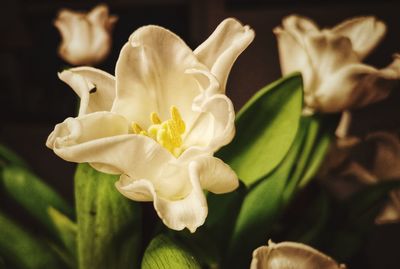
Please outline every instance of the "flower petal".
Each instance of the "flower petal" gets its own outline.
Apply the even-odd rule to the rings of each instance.
[[[256,249],[253,253],[253,258],[250,269],[279,269],[283,268],[314,269],[322,268],[327,269],[343,269],[347,267],[344,265],[339,265],[336,261],[315,249],[304,244],[293,242],[284,242],[276,244],[270,241],[269,242],[268,246],[263,246]]]
[[[232,102],[229,98],[221,94],[217,94],[209,98],[202,100],[203,104],[196,104],[194,110],[200,112],[197,118],[190,127],[188,125],[188,130],[184,139],[185,147],[198,146],[207,148],[205,150],[214,152],[231,141],[235,133],[235,128],[234,123],[235,115]]]
[[[400,222],[400,208],[397,206],[392,202],[388,202],[382,210],[378,215],[375,220],[375,223],[380,224],[385,224],[396,223]]]
[[[64,71],[58,74],[59,78],[71,87],[80,98],[81,99],[79,111],[79,116],[98,111],[110,111],[115,95],[115,78],[111,75],[101,70],[90,67],[79,67],[77,68],[72,68]]]
[[[49,148],[53,149],[56,154],[65,160],[79,163],[88,162],[98,170],[106,173],[117,174],[130,174],[134,173],[139,177],[147,176],[157,178],[161,168],[160,164],[170,161],[173,157],[168,151],[152,139],[142,135],[138,135],[128,134],[128,124],[125,118],[119,115],[108,112],[97,112],[77,118],[69,118],[62,123],[57,125],[49,137],[46,144]]]
[[[397,85],[400,74],[399,70],[400,64],[400,60],[396,59],[392,64],[385,68],[378,70],[370,66],[359,64],[350,64],[341,68],[338,72],[332,73],[326,77],[315,94],[315,100],[307,104],[311,107],[323,112],[339,112],[348,109],[363,107],[369,104],[377,102],[387,97],[391,90]]]
[[[358,57],[352,49],[352,45],[350,39],[346,37],[334,35],[328,32],[309,34],[304,40],[305,47],[314,67],[314,70],[318,73],[320,81],[327,78],[334,72],[348,64],[359,62]]]
[[[206,41],[203,42],[194,52],[198,59],[210,69],[212,74],[216,76],[221,86],[221,93],[225,93],[225,89],[228,76],[231,69],[238,56],[242,53],[253,40],[255,35],[254,31],[248,26],[244,26],[238,21],[232,18],[228,18],[223,21],[219,25]]]
[[[69,63],[74,65],[87,64],[91,64],[92,53],[90,50],[91,38],[91,34],[92,26],[82,13],[72,11],[70,10],[64,9],[60,11],[58,16],[54,23],[55,27],[59,30],[62,36],[62,42],[59,48],[58,52],[61,58],[65,60]]]
[[[231,169],[229,165],[225,164],[222,160],[211,156],[203,156],[196,160],[198,166],[200,178],[200,183],[203,189],[207,190],[216,194],[220,194],[230,192],[236,189],[239,185],[239,181],[235,172]]]
[[[303,45],[304,41],[296,39],[297,36],[292,34],[290,30],[283,29],[282,27],[276,27],[273,31],[276,36],[278,43],[279,56],[282,75],[287,75],[293,72],[297,71],[302,73],[303,80],[305,85],[304,90],[308,92],[311,87],[314,74],[313,66],[309,57]]]
[[[104,27],[107,31],[111,31],[113,28],[118,19],[118,16],[112,15],[109,14],[109,10],[107,5],[103,4],[99,4],[90,11],[87,15],[88,20],[94,25],[96,25]]]
[[[149,180],[143,179],[132,181],[127,184],[123,180],[118,181],[116,184],[117,189],[126,197],[134,200],[144,201],[153,200],[154,206],[160,218],[161,218],[165,225],[174,230],[180,230],[187,228],[193,233],[197,228],[203,224],[208,213],[207,203],[199,181],[199,168],[197,162],[192,162],[188,164],[188,175],[192,188],[189,194],[184,198],[177,200],[172,200],[158,194],[154,185]]]
[[[359,57],[360,60],[364,59],[378,44],[383,38],[386,32],[386,26],[383,22],[378,20],[374,17],[368,16],[370,17],[360,17],[348,20],[347,20],[333,28],[332,31],[335,34],[348,37],[352,43],[352,47]]]
[[[158,112],[162,121],[170,117],[170,107],[174,105],[179,109],[185,121],[187,121],[186,116],[191,118],[192,114],[191,105],[194,97],[201,93],[200,85],[197,80],[197,76],[185,73],[189,69],[207,70],[207,68],[199,62],[189,47],[177,36],[171,32],[161,27],[155,26],[145,26],[135,31],[130,37],[129,42],[125,44],[121,51],[116,67],[117,91],[117,96],[112,110],[123,115],[128,119],[136,122],[143,127],[149,126],[149,115],[153,112]]]
[[[295,15],[290,15],[292,16],[285,17],[282,22],[282,26],[284,30],[289,32],[297,41],[303,47],[304,39],[308,34],[314,33],[318,33],[319,29],[317,25],[310,19],[306,17]]]

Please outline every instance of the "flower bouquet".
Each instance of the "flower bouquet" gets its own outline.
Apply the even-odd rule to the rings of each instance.
[[[71,205],[35,174],[23,160],[4,146],[0,147],[1,192],[39,221],[48,236],[44,238],[30,233],[5,213],[0,212],[0,268],[45,268],[113,269],[136,268],[151,269],[164,268],[346,268],[346,263],[355,255],[376,222],[398,221],[399,207],[399,171],[397,163],[400,151],[398,134],[385,133],[354,136],[349,131],[352,121],[352,111],[384,99],[397,84],[400,77],[400,63],[398,55],[386,68],[378,69],[361,62],[381,40],[386,30],[385,23],[373,17],[360,17],[348,20],[330,29],[321,29],[310,19],[295,15],[284,18],[282,24],[273,30],[277,39],[283,77],[261,88],[237,113],[225,91],[231,68],[238,57],[253,41],[256,32],[232,18],[224,19],[206,40],[193,51],[177,34],[159,26],[149,25],[135,30],[122,48],[113,75],[91,66],[103,60],[111,48],[111,32],[118,17],[110,15],[106,6],[101,5],[86,14],[62,10],[54,23],[64,38],[58,52],[68,63],[81,66],[63,70],[57,74],[80,98],[79,111],[55,126],[45,145],[63,160],[78,163],[74,180],[75,204]],[[355,151],[372,142],[377,149],[374,166],[362,166]],[[343,195],[337,187],[349,175],[358,180],[360,187]]]

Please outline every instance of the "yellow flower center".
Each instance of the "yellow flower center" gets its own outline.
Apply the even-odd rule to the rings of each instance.
[[[147,131],[142,128],[138,123],[132,122],[132,130],[134,134],[144,135],[150,137],[156,141],[177,157],[183,152],[182,143],[182,136],[185,131],[186,126],[180,114],[178,109],[173,105],[170,110],[171,118],[167,120],[162,122],[159,116],[156,112],[151,112],[150,119],[152,123],[149,127]]]

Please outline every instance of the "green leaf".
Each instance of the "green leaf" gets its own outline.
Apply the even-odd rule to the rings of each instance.
[[[248,186],[263,178],[279,164],[287,153],[294,140],[299,124],[302,107],[302,81],[300,73],[295,73],[265,87],[254,95],[240,111],[237,115],[236,124],[237,131],[233,141],[219,152],[218,156],[230,165],[235,171],[243,182]]]
[[[56,230],[50,217],[47,211],[50,206],[69,216],[73,216],[73,210],[61,196],[60,196],[51,188],[40,179],[29,171],[22,167],[14,166],[8,166],[3,168],[2,173],[3,184],[5,193],[11,197],[22,206],[26,209],[28,213],[34,217],[44,225],[48,230],[54,234],[57,234]]]
[[[78,260],[80,269],[92,269],[137,268],[139,264],[139,255],[141,235],[141,208],[139,204],[123,197],[116,189],[114,184],[118,178],[117,176],[109,175],[96,171],[87,164],[79,164],[75,176],[75,194],[78,225]]]
[[[305,129],[305,137],[302,143],[300,153],[288,183],[283,194],[284,203],[289,203],[300,189],[304,188],[315,175],[324,159],[326,153],[329,147],[331,141],[332,135],[331,129],[326,127],[320,117],[311,116],[309,117],[302,117],[300,128]]]
[[[293,169],[293,165],[297,158],[303,142],[305,134],[305,129],[301,128],[291,148],[281,164],[268,176],[250,189],[242,205],[239,216],[236,222],[232,239],[228,252],[227,258],[228,268],[245,268],[249,266],[252,252],[255,248],[265,244],[269,238],[274,223],[282,212],[284,204],[283,193],[288,182]]]
[[[241,181],[239,187],[234,191],[229,193],[223,194],[218,194],[208,193],[207,198],[208,210],[209,210],[207,218],[205,222],[204,226],[209,234],[211,234],[214,242],[218,247],[220,249],[224,251],[230,238],[233,231],[234,225],[237,218],[239,214],[242,203],[247,191],[246,188]]]
[[[144,254],[141,268],[144,269],[199,269],[202,267],[200,265],[187,249],[186,249],[180,244],[176,241],[170,238],[165,235],[159,235],[151,241]]]
[[[0,256],[4,257],[6,264],[12,267],[7,268],[30,269],[41,269],[45,268],[50,269],[58,269],[62,267],[56,255],[52,252],[50,248],[20,227],[13,221],[9,219],[0,212]]]
[[[76,261],[77,236],[77,224],[72,221],[66,216],[57,210],[52,207],[48,208],[48,213],[52,221],[58,232],[58,234],[64,247],[67,251],[71,261]]]
[[[0,167],[3,167],[9,165],[14,165],[24,167],[28,167],[28,166],[22,158],[21,158],[15,153],[4,145],[0,144]]]
[[[381,183],[368,187],[352,196],[348,199],[339,205],[338,209],[339,213],[336,217],[335,222],[336,225],[332,227],[328,235],[330,235],[330,240],[326,243],[329,248],[329,253],[340,260],[344,261],[352,257],[360,248],[367,238],[368,234],[370,234],[375,223],[375,219],[385,204],[388,199],[388,193],[393,190],[400,188],[400,182],[397,178],[396,180]]]

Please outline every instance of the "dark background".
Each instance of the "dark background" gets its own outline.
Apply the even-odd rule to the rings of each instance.
[[[57,53],[60,37],[52,22],[60,8],[66,7],[81,10],[88,10],[101,1],[12,0],[1,0],[0,32],[0,142],[14,150],[30,164],[35,172],[47,181],[69,201],[73,202],[73,182],[74,164],[68,163],[60,159],[44,145],[47,137],[55,125],[67,117],[75,115],[77,100],[72,90],[57,78],[57,71],[64,69],[68,65],[58,57]],[[119,0],[115,1],[102,1],[108,4],[112,13],[120,16],[113,35],[113,50],[105,62],[98,67],[112,74],[120,49],[134,30],[142,25],[155,24],[168,28],[182,37],[193,49],[203,41],[224,18],[233,16],[255,29],[256,35],[255,41],[240,57],[234,66],[228,82],[227,93],[233,100],[237,111],[253,93],[263,86],[280,77],[279,59],[275,38],[271,30],[280,23],[283,17],[294,13],[307,16],[315,20],[321,27],[330,27],[350,17],[365,15],[374,15],[388,24],[388,32],[384,40],[366,62],[377,67],[382,67],[390,63],[392,54],[400,51],[400,3],[396,1],[382,0],[371,1],[343,0],[332,1],[266,0],[195,1],[172,0]],[[351,268],[398,268],[400,263],[397,244],[400,240],[399,225],[387,225],[375,229],[364,248]],[[353,131],[359,133],[380,129],[394,129],[400,127],[400,93],[398,88],[387,100],[356,112],[356,124]]]

